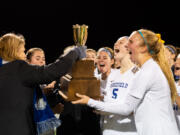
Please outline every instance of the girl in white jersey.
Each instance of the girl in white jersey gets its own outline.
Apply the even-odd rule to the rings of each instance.
[[[115,104],[105,103],[91,99],[84,95],[76,94],[82,99],[72,102],[77,103],[87,104],[90,106],[103,111],[115,113],[123,115],[127,115],[131,114],[134,110],[135,120],[137,131],[139,135],[178,135],[180,134],[178,129],[173,110],[172,106],[172,102],[174,102],[177,93],[172,73],[165,56],[164,49],[164,45],[160,37],[160,36],[149,30],[140,29],[142,30],[135,31],[129,36],[128,46],[131,52],[131,59],[140,66],[140,70],[134,81],[130,91],[126,98],[124,103],[120,103]]]
[[[112,49],[108,47],[103,47],[99,49],[98,48],[96,60],[96,64],[97,68],[95,70],[94,74],[100,81],[100,86],[101,94],[103,98],[102,100],[105,101],[107,97],[106,95],[107,95],[106,87],[108,86],[110,81],[109,82],[109,77],[110,73],[114,70],[111,68],[114,63],[114,54]],[[96,112],[101,114],[101,119],[100,123],[101,127],[102,130],[101,130],[103,133],[103,124],[104,116],[102,112]]]
[[[105,95],[104,102],[111,103],[123,103],[126,96],[132,83],[133,78],[135,74],[135,72],[133,74],[132,69],[134,69],[135,71],[134,65],[131,61],[130,58],[129,52],[127,48],[128,37],[122,37],[118,39],[114,46],[114,58],[121,63],[121,67],[120,70],[111,70],[111,72],[109,76],[108,77],[106,90],[104,90],[108,93]],[[117,115],[113,114],[109,114],[104,116],[103,131],[103,135],[137,135],[137,132],[135,126],[134,117],[133,115],[127,116]]]

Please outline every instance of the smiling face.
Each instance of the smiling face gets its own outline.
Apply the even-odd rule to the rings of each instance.
[[[113,64],[113,61],[110,57],[108,53],[104,51],[100,51],[99,53],[98,51],[97,58],[97,63],[98,71],[99,69],[100,73],[105,74],[109,72],[110,72],[112,64]]]
[[[29,64],[37,65],[41,66],[45,65],[45,56],[43,51],[35,51],[30,59]]]
[[[123,37],[119,39],[114,45],[114,57],[115,61],[121,61],[124,56],[128,54],[129,54],[128,47],[128,38]]]

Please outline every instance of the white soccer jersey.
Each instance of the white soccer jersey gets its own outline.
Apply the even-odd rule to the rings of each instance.
[[[136,127],[139,135],[179,135],[179,133],[172,106],[170,90],[167,80],[165,76],[159,66],[153,59],[150,59],[144,63],[134,81],[134,83],[130,91],[131,91],[130,94],[134,97],[138,98],[142,100],[135,111],[135,117]]]
[[[134,67],[122,74],[121,75],[120,70],[111,70],[111,72],[106,83],[106,88],[105,90],[103,89],[106,93],[106,95],[104,97],[104,102],[113,102],[118,103],[116,102],[123,103],[126,96],[129,91],[129,89],[131,86],[135,73],[132,72],[134,68],[135,69]],[[137,135],[133,114],[132,114],[129,116],[125,116],[113,114],[109,114],[111,115],[106,115],[104,116],[103,131],[103,135]]]
[[[178,104],[174,104],[173,108],[175,113],[176,118],[179,130],[180,130],[180,108],[176,105]],[[180,96],[180,84],[179,86],[178,82],[176,82],[176,86],[178,95]]]

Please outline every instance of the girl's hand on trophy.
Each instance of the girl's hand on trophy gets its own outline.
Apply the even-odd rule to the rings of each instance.
[[[76,96],[80,98],[79,100],[73,101],[72,100],[72,104],[87,104],[90,98],[91,97],[89,97],[85,95],[83,95],[76,93]]]

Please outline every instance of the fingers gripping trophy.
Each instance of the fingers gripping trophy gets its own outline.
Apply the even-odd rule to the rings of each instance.
[[[100,99],[100,81],[95,77],[94,76],[94,71],[95,67],[94,62],[95,61],[83,59],[85,60],[80,60],[76,62],[73,66],[72,71],[72,79],[69,83],[68,85],[67,100],[69,101],[73,101],[78,99],[76,95],[76,93],[84,94],[87,95],[92,98],[96,99]],[[84,45],[86,44],[88,32],[87,33],[88,27],[87,25],[81,25],[75,24],[77,25],[73,25],[73,35],[74,41],[76,46]]]

